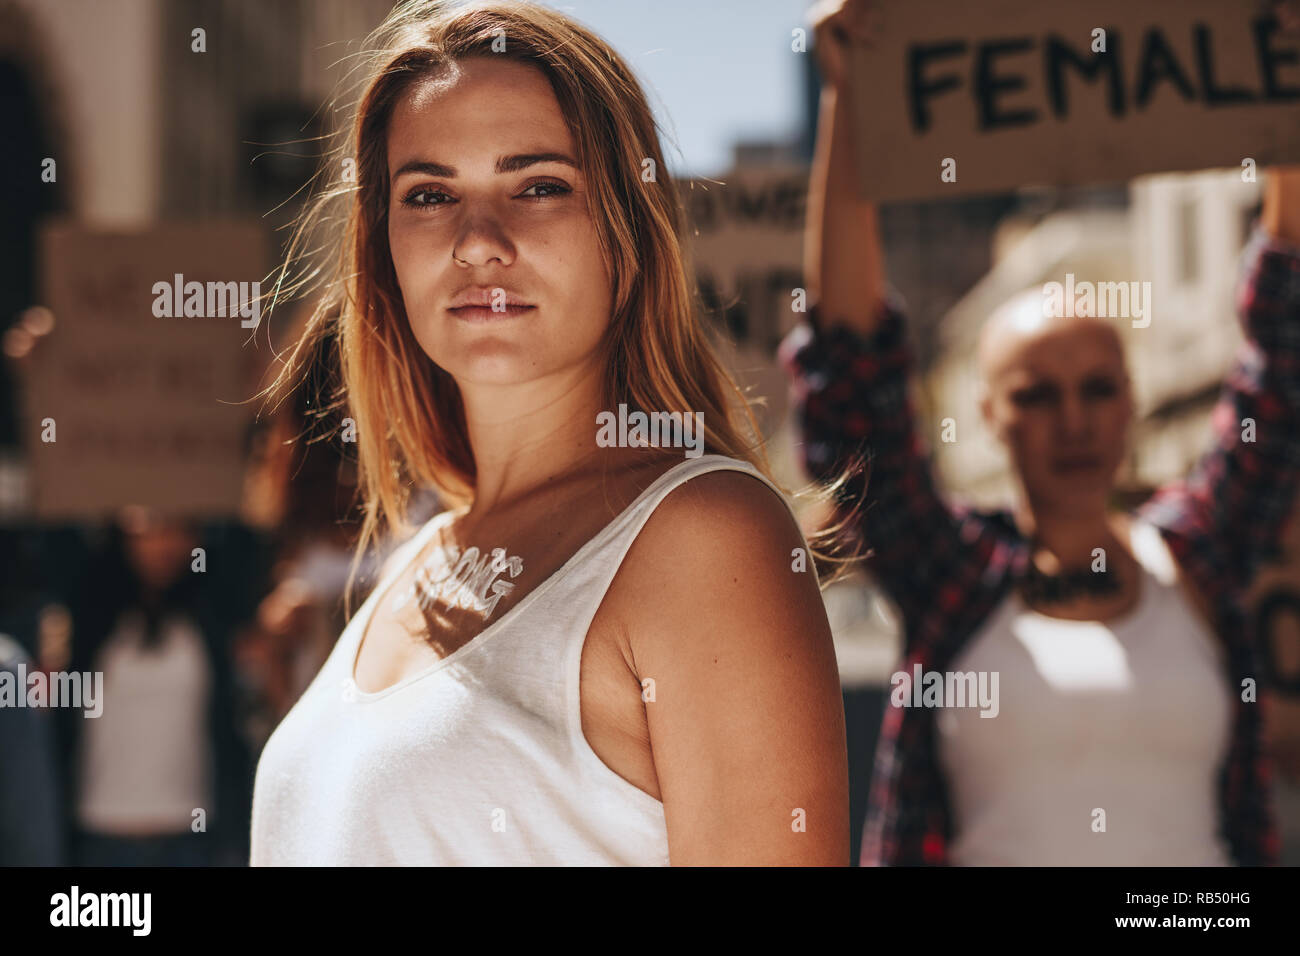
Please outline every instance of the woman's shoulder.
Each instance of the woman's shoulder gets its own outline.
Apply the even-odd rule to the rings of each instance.
[[[772,479],[748,461],[719,454],[707,454],[694,458],[661,460],[638,467],[633,489],[643,498],[650,497],[653,502],[652,512],[641,535],[662,533],[727,540],[738,534],[771,532],[794,524],[791,509],[784,494]]]
[[[829,644],[830,634],[814,564],[796,519],[784,497],[751,469],[717,468],[696,473],[671,489],[657,504],[624,557],[611,592],[610,608],[637,664],[651,672],[686,680],[685,673],[721,660],[756,654],[766,663],[749,662],[749,668],[782,670],[789,660],[822,653]]]
[[[791,564],[805,564],[793,552],[807,546],[787,499],[759,470],[741,460],[713,456],[710,462],[683,468],[646,521],[623,565],[629,576],[658,574],[669,563],[685,573],[679,576],[683,583],[711,578],[759,581],[784,587],[791,584]]]
[[[0,670],[16,670],[20,664],[31,664],[32,660],[23,647],[18,641],[4,633],[0,633]]]
[[[712,456],[710,460],[672,488],[660,506],[664,521],[683,521],[714,533],[769,529],[774,525],[782,527],[793,520],[787,499],[771,479],[750,463],[722,456]]]

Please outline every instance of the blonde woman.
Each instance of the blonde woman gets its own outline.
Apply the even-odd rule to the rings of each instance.
[[[644,95],[624,63],[604,42],[562,15],[530,4],[486,3],[446,10],[427,4],[402,4],[374,37],[376,53],[352,128],[356,175],[343,241],[337,333],[350,418],[354,419],[366,517],[361,548],[383,523],[401,527],[408,489],[432,486],[452,507],[420,528],[391,558],[375,590],[351,620],[322,670],[267,743],[257,774],[252,825],[253,864],[848,864],[847,756],[834,651],[813,565],[799,562],[809,547],[754,448],[752,421],[695,319],[679,236],[679,209]],[[680,413],[682,425],[650,444],[597,426],[623,405],[627,414]],[[702,420],[703,455],[684,447]]]

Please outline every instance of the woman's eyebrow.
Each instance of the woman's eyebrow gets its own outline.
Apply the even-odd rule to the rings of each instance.
[[[533,165],[547,162],[560,163],[578,169],[578,164],[574,159],[563,153],[553,152],[541,152],[543,153],[521,154],[499,157],[496,163],[495,172],[500,173],[516,172]]]
[[[533,165],[548,162],[560,163],[578,169],[578,163],[567,154],[555,152],[543,152],[540,153],[516,154],[498,157],[495,166],[495,172],[500,174],[517,172]],[[414,173],[445,178],[454,178],[459,174],[455,167],[429,161],[414,160],[405,163],[394,172],[393,180],[407,173]]]

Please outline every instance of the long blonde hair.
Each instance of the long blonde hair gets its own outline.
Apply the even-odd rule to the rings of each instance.
[[[314,342],[322,335],[335,335],[342,390],[355,430],[363,521],[348,591],[362,555],[384,524],[397,533],[409,530],[407,507],[412,486],[432,487],[449,506],[471,502],[476,469],[459,390],[453,378],[424,355],[409,326],[387,241],[389,197],[387,135],[392,109],[412,84],[460,59],[496,55],[532,65],[547,77],[576,144],[602,255],[612,281],[613,312],[604,340],[604,407],[703,414],[706,451],[745,460],[771,477],[761,437],[748,402],[714,354],[697,311],[682,241],[684,216],[677,190],[664,162],[656,125],[642,90],[623,60],[600,38],[562,14],[530,3],[501,0],[456,4],[412,0],[399,4],[368,40],[356,73],[361,75],[353,119],[326,170],[354,169],[356,182],[330,182],[300,220],[275,288],[275,298],[323,283],[326,294],[269,392],[301,380]],[[332,274],[316,266],[292,279],[288,270],[310,254],[317,228],[335,232],[342,223],[342,240]]]

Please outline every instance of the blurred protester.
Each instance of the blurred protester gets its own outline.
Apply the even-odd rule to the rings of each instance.
[[[1278,855],[1259,702],[1251,689],[1263,672],[1243,600],[1257,564],[1272,553],[1300,482],[1300,170],[1273,170],[1269,177],[1261,227],[1244,252],[1240,312],[1247,340],[1214,412],[1215,443],[1188,478],[1165,487],[1134,514],[1114,509],[1115,475],[1125,456],[1134,403],[1120,337],[1107,322],[1066,309],[1050,316],[1041,288],[1014,298],[987,322],[978,356],[986,391],[981,412],[1010,455],[1020,497],[1012,510],[985,513],[948,505],[937,493],[908,396],[909,355],[900,303],[887,289],[874,205],[857,197],[844,66],[847,41],[873,43],[869,5],[851,2],[821,16],[817,44],[827,82],[809,202],[807,261],[811,314],[783,345],[783,357],[795,378],[807,468],[825,481],[841,475],[864,452],[869,466],[855,470],[840,494],[871,554],[868,567],[899,606],[905,627],[905,661],[885,715],[861,860],[865,864],[1064,865],[1206,865],[1275,863]],[[945,695],[958,672],[1000,679],[992,709],[956,706]]]
[[[239,550],[244,537],[216,528],[203,541],[193,525],[164,518],[140,508],[129,508],[109,530],[103,546],[92,560],[79,594],[73,597],[71,648],[66,667],[77,672],[103,672],[103,714],[89,719],[76,710],[61,711],[67,777],[70,783],[69,824],[74,864],[93,866],[148,865],[230,865],[246,861],[252,762],[238,724],[238,700],[230,646],[232,634],[251,606],[246,563],[255,552]]]
[[[49,711],[38,707],[16,706],[16,700],[0,700],[0,866],[49,866],[65,864],[61,812],[61,797],[58,780],[54,736]],[[36,667],[35,663],[20,645],[9,636],[0,633],[0,679],[6,680],[15,693],[26,693],[25,681],[19,679]]]

